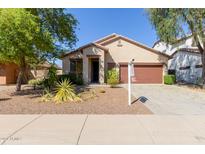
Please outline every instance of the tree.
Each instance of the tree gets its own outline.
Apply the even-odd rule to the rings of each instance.
[[[77,25],[77,21],[72,15],[68,13],[66,9],[0,9],[0,62],[3,63],[9,62],[17,64],[19,67],[19,71],[16,88],[17,91],[21,90],[21,85],[24,78],[27,68],[32,65],[37,64],[41,61],[58,57],[62,54],[63,50],[70,48],[74,45],[77,39],[75,33],[75,29]]]
[[[149,9],[147,10],[149,17],[150,20],[152,24],[156,30],[157,34],[161,40],[167,43],[171,43],[171,44],[175,42],[180,38],[185,38],[189,35],[193,36],[193,41],[194,41],[201,54],[202,66],[202,79],[204,89],[205,87],[205,32],[204,34],[205,26],[205,9],[179,8],[181,9],[165,9],[159,8],[157,9]]]

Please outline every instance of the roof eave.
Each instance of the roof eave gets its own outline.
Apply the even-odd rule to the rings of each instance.
[[[69,55],[82,50],[91,46],[94,46],[101,49],[105,51],[108,51],[109,49],[105,47],[98,44],[92,42],[92,43],[87,44],[75,50],[62,55],[61,58],[63,58]]]
[[[162,53],[159,51],[155,49],[149,47],[145,45],[135,41],[126,37],[120,35],[110,40],[105,41],[103,44],[107,44],[111,41],[114,41],[116,39],[124,39],[124,40],[139,46],[148,50],[157,54],[167,57],[168,59],[172,58],[170,56],[164,53]]]

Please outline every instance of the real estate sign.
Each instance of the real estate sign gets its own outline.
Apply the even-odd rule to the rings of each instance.
[[[128,103],[129,107],[131,104],[131,83],[132,77],[134,77],[135,76],[134,67],[133,61],[132,61],[128,63]]]
[[[130,64],[130,72],[131,72],[130,76],[133,77],[135,76],[134,68],[134,64]]]

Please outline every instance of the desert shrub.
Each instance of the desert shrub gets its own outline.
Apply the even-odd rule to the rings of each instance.
[[[53,98],[53,94],[47,89],[46,88],[43,92],[43,94],[41,98],[42,103],[43,102],[47,102],[52,100]]]
[[[96,91],[93,89],[92,90],[90,89],[85,91],[84,91],[79,94],[79,95],[81,99],[87,101],[85,100],[93,99],[97,97]]]
[[[84,81],[82,77],[83,76],[77,76],[75,83],[78,85],[84,85]]]
[[[119,82],[119,71],[114,68],[112,69],[107,71],[107,76],[106,74],[107,79],[107,83],[112,87],[115,87]]]
[[[196,83],[196,84],[201,86],[202,84],[203,86],[203,78],[199,77],[198,76]]]
[[[100,93],[105,93],[106,91],[102,88],[100,89],[99,90]]]
[[[74,73],[69,73],[68,76],[70,80],[73,84],[76,84],[77,75]]]
[[[50,67],[46,78],[44,78],[43,83],[42,83],[44,87],[45,88],[50,90],[53,86],[54,87],[57,81],[57,70],[55,66],[54,65],[50,65],[52,66]]]
[[[70,80],[69,75],[68,74],[64,74],[62,75],[58,75],[58,82],[61,82],[65,80]]]
[[[41,85],[43,81],[42,79],[32,79],[28,81],[28,84],[33,86],[34,91],[36,88],[36,86]]]
[[[71,81],[69,82],[73,82],[71,83],[78,85],[83,85],[84,83],[82,75],[79,74],[77,75],[73,73],[68,73],[70,74],[59,75],[58,77],[58,81],[60,81],[60,82],[66,79],[69,80]]]
[[[165,75],[164,78],[164,84],[166,84],[171,85],[176,83],[176,79],[175,75]]]
[[[79,96],[77,94],[76,96],[75,89],[74,85],[68,80],[66,79],[62,81],[57,83],[55,92],[56,92],[54,99],[57,102],[55,103],[59,103],[69,101],[79,101],[81,100]]]

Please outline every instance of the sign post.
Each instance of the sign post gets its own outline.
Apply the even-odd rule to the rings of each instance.
[[[131,77],[135,76],[134,75],[134,64],[133,66],[134,59],[132,59],[132,61],[128,63],[128,104],[130,107],[131,103]]]

